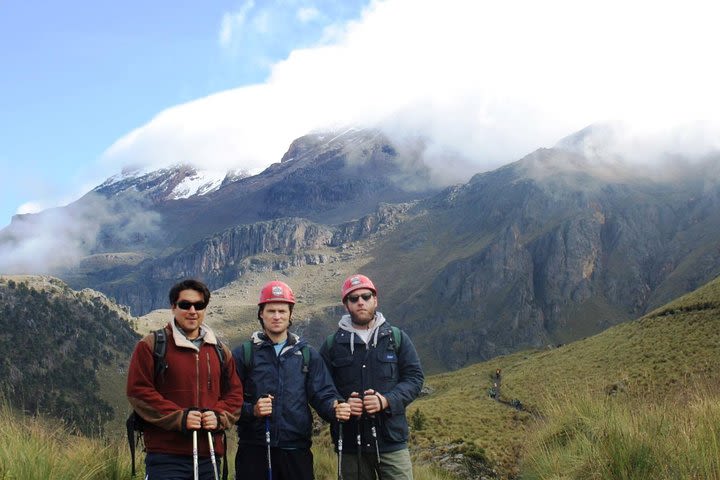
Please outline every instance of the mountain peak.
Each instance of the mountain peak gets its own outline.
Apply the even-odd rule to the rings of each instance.
[[[554,148],[576,153],[590,159],[595,158],[606,158],[611,155],[618,141],[618,131],[615,125],[608,123],[596,123],[588,126],[577,132],[563,138],[557,142]]]
[[[92,191],[109,196],[114,196],[129,191],[136,191],[141,192],[155,201],[172,200],[204,195],[219,189],[224,182],[236,180],[248,176],[246,172],[238,170],[225,171],[211,170],[200,170],[188,165],[181,164],[155,170],[144,168],[124,168],[120,174],[111,177]]]

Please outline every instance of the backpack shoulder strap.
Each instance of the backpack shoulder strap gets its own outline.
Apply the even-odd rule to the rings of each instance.
[[[336,332],[333,333],[328,335],[326,338],[325,345],[326,343],[326,347],[329,351],[331,349],[334,343]]]
[[[243,355],[244,365],[246,372],[250,372],[252,368],[253,364],[253,344],[252,340],[248,340],[243,343]]]
[[[304,345],[301,349],[302,354],[303,358],[303,365],[302,372],[304,373],[308,373],[309,371],[310,355],[310,351],[308,345]]]
[[[392,333],[393,339],[398,349],[398,351],[401,346],[402,340],[402,336],[401,332],[399,328],[394,326],[391,326]]]
[[[136,452],[136,448],[141,441],[143,432],[142,427],[142,418],[133,410],[126,421],[127,438],[131,456],[131,476],[134,477],[136,473],[135,464]]]
[[[226,349],[225,345],[218,339],[215,345],[215,349],[219,359],[221,372],[220,383],[221,388],[221,392],[225,393],[225,389],[229,387],[229,379],[230,375],[226,363],[226,357],[227,359]]]
[[[164,375],[164,371],[168,366],[165,358],[167,347],[167,334],[164,328],[162,328],[157,330],[153,331],[154,339],[153,355],[154,359],[154,370],[156,379],[160,376]]]
[[[222,369],[223,367],[224,370],[225,365],[225,361],[226,355],[223,343],[218,339],[216,342],[215,347],[220,363]]]

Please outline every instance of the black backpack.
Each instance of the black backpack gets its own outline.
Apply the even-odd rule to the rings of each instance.
[[[131,455],[132,467],[131,475],[134,477],[136,473],[135,464],[135,454],[137,446],[142,444],[144,449],[143,435],[145,424],[144,419],[133,410],[130,414],[126,421],[127,437]],[[154,346],[153,350],[154,366],[154,376],[156,383],[159,378],[164,380],[164,374],[168,366],[166,359],[167,341],[167,334],[165,328],[161,328],[152,332],[154,337]],[[221,392],[228,383],[228,378],[229,374],[226,370],[225,359],[225,352],[222,344],[218,338],[215,348],[219,358],[221,367]],[[226,480],[228,476],[227,465],[226,460],[223,464],[223,479]]]

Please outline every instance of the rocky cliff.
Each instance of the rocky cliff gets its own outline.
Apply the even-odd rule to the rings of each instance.
[[[668,183],[624,176],[614,179],[593,175],[591,168],[569,169],[560,167],[588,161],[584,157],[562,150],[541,150],[508,167],[476,177],[466,185],[451,189],[419,206],[427,210],[389,238],[376,257],[386,257],[400,245],[411,246],[393,254],[398,258],[391,267],[376,261],[368,270],[381,278],[392,275],[393,281],[402,283],[404,294],[393,292],[395,302],[385,302],[385,311],[415,334],[423,351],[433,351],[432,364],[453,368],[525,347],[541,347],[584,337],[641,314],[717,276],[720,272],[720,204],[717,178],[697,181],[704,169],[686,172],[685,176]],[[557,168],[550,176],[537,175],[538,166]],[[416,264],[424,265],[424,277],[417,274]],[[407,278],[415,282],[408,288]]]
[[[119,303],[130,306],[133,313],[140,315],[154,309],[167,307],[167,291],[179,278],[192,277],[203,279],[212,289],[218,288],[239,278],[248,272],[277,271],[292,267],[323,264],[340,261],[340,253],[344,244],[365,239],[392,229],[401,222],[410,205],[406,204],[394,205],[382,204],[375,213],[366,215],[359,219],[336,226],[319,225],[303,218],[284,218],[238,226],[208,237],[169,256],[146,261],[132,268],[122,267],[99,270],[74,277],[74,283],[79,287],[85,284],[91,284],[110,295]]]

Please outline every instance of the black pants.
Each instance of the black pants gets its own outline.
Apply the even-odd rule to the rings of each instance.
[[[271,448],[272,480],[314,480],[313,465],[313,457],[310,449],[294,449],[288,450],[277,448]],[[269,478],[268,471],[267,447],[262,446],[239,444],[235,462],[236,480],[265,480]]]
[[[176,455],[153,453],[148,453],[145,460],[146,466],[146,480],[193,480],[193,457],[190,455]],[[214,480],[213,466],[209,457],[200,457],[198,462],[199,468],[198,468],[200,480]],[[221,476],[221,457],[217,457],[218,472]]]

